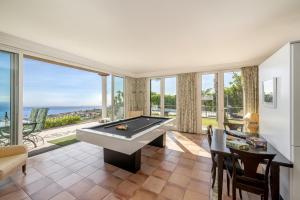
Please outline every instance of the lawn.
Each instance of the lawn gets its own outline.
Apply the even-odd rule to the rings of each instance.
[[[48,143],[50,143],[60,146],[64,146],[72,144],[78,142],[77,138],[76,140],[76,135],[74,134],[75,135],[71,135],[67,136],[52,140],[48,141]]]
[[[202,118],[202,126],[207,127],[208,125],[212,125],[214,127],[218,127],[218,123],[216,119],[214,118]],[[234,123],[243,123],[243,120],[229,120],[229,122]]]

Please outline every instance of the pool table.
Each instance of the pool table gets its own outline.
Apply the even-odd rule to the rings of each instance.
[[[141,148],[148,144],[153,146],[164,147],[166,139],[166,131],[170,130],[175,119],[160,117],[140,116],[132,118],[116,121],[96,126],[88,128],[77,129],[76,132],[77,139],[86,142],[104,147],[104,159],[105,162],[121,168],[134,173],[140,169],[141,163]],[[118,129],[123,127],[123,130]]]

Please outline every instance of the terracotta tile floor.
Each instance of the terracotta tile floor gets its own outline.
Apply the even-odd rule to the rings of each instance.
[[[155,199],[164,200],[192,200],[196,199],[203,200],[216,198],[216,187],[212,190],[210,186],[211,182],[210,177],[211,161],[206,136],[202,135],[184,134],[176,132],[168,132],[167,137],[167,144],[166,148],[160,148],[151,146],[147,146],[142,149],[142,166],[140,171],[135,174],[128,172],[103,162],[103,148],[86,143],[81,142],[36,156],[29,158],[28,163],[27,177],[20,172],[4,181],[0,182],[0,200],[71,200],[75,199],[90,200],[96,200],[103,199],[107,200],[120,199],[147,200]],[[242,199],[259,199],[257,196],[249,195],[245,193]],[[226,183],[224,183],[223,199],[232,199],[226,195]]]

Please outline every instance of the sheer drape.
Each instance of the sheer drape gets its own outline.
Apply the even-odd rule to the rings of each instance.
[[[258,66],[252,66],[248,67],[242,67],[241,71],[242,76],[242,80],[244,96],[244,112],[245,114],[250,113],[258,113],[259,111],[259,96],[258,73]]]
[[[147,112],[147,105],[146,101],[147,95],[147,91],[148,91],[146,83],[146,78],[137,78],[125,77],[125,116],[127,119],[129,111],[142,111],[146,116]]]
[[[196,81],[197,77],[196,73],[189,73],[185,74],[179,74],[177,77],[177,111],[176,115],[177,119],[177,127],[178,131],[183,132],[193,133],[197,133],[197,123],[198,125],[197,116],[197,85]]]

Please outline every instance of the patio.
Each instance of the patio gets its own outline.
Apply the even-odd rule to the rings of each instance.
[[[28,142],[24,143],[28,146],[30,152],[31,151],[40,150],[40,149],[49,147],[54,145],[55,144],[48,142],[54,140],[68,136],[75,135],[76,133],[76,129],[94,126],[95,126],[101,123],[98,122],[96,121],[87,121],[89,122],[85,122],[78,124],[74,124],[61,127],[53,128],[44,130],[38,134],[43,138],[44,138],[44,144],[42,140],[38,140],[37,145],[37,146],[35,149],[32,143]]]

